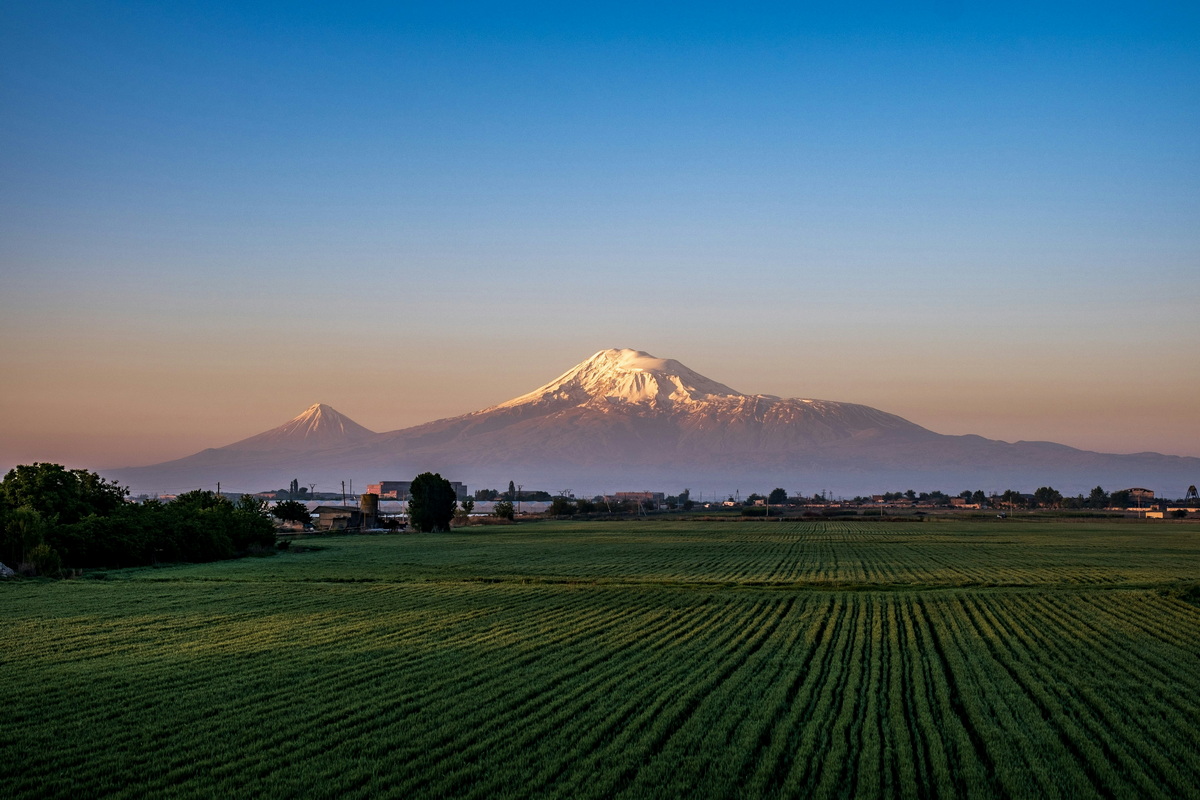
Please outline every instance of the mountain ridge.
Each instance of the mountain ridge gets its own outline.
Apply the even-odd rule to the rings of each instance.
[[[946,436],[871,406],[826,400],[743,394],[676,361],[627,348],[602,350],[533,391],[474,412],[377,434],[319,402],[284,425],[226,446],[157,465],[108,471],[119,480],[138,482],[255,482],[271,487],[296,475],[334,485],[340,477],[363,481],[405,479],[427,469],[478,485],[502,485],[516,475],[531,483],[571,482],[574,486],[689,485],[718,481],[727,486],[796,483],[854,493],[881,491],[904,484],[929,488],[1030,488],[1048,484],[1072,493],[1103,483],[1137,485],[1180,483],[1179,493],[1200,474],[1200,459],[1156,454],[1116,455],[1080,450],[1052,442],[1003,442],[974,435]]]

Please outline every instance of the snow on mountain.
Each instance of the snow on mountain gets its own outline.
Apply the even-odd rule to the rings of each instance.
[[[674,359],[659,359],[643,351],[628,349],[602,350],[551,382],[523,396],[458,419],[489,418],[486,427],[494,432],[507,410],[511,424],[553,414],[563,423],[570,417],[572,429],[594,427],[583,421],[589,413],[666,420],[678,435],[657,443],[675,450],[725,452],[760,449],[776,450],[801,444],[897,430],[910,434],[933,433],[897,416],[862,405],[820,400],[744,394],[698,373]],[[543,430],[537,445],[545,449],[555,437]],[[503,447],[521,449],[520,443],[508,441]],[[563,430],[562,434],[574,441],[574,430]]]
[[[668,407],[678,404],[683,405],[719,397],[746,397],[729,387],[697,373],[673,359],[660,359],[641,351],[629,349],[610,349],[600,351],[549,383],[527,394],[480,412],[486,413],[495,409],[525,406],[574,405],[589,403],[620,403],[648,405],[652,407]]]
[[[602,350],[533,392],[473,413],[377,435],[327,406],[318,403],[284,425],[241,441],[164,464],[108,472],[109,476],[143,489],[212,484],[270,489],[296,477],[336,486],[343,478],[361,482],[407,478],[429,470],[476,485],[497,486],[517,477],[546,486],[568,479],[574,487],[686,486],[691,485],[836,489],[849,493],[909,488],[1031,488],[1045,484],[1073,493],[1098,485],[1162,486],[1165,492],[1180,492],[1200,474],[1200,459],[1153,454],[1119,455],[1093,453],[1050,443],[1007,443],[976,436],[946,436],[870,406],[824,400],[744,394],[675,362],[632,349]]]

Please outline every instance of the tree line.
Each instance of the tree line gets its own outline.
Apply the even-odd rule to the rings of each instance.
[[[517,488],[511,480],[506,491],[502,491],[495,489],[480,489],[475,491],[473,497],[477,501],[504,501],[513,502],[522,501],[545,502],[552,501],[553,497],[549,492],[542,490],[526,490]]]
[[[236,503],[207,489],[187,492],[168,502],[151,500],[138,504],[127,502],[128,489],[86,470],[68,470],[59,464],[37,463],[11,469],[0,484],[0,560],[27,574],[56,575],[66,569],[139,566],[168,562],[201,562],[231,558],[254,551],[268,552],[275,547],[275,529],[265,502],[246,494]]]

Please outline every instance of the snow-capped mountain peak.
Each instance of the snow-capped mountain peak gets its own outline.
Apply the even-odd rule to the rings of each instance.
[[[1186,486],[1200,468],[1200,459],[1150,454],[1108,456],[1046,443],[1006,443],[975,436],[944,436],[895,415],[864,405],[823,400],[743,394],[697,373],[678,362],[631,349],[602,350],[535,391],[483,410],[377,435],[320,402],[283,425],[231,445],[162,464],[109,472],[109,476],[149,489],[224,483],[254,489],[278,486],[295,476],[331,486],[352,475],[357,480],[403,479],[427,470],[499,486],[516,476],[554,489],[566,477],[597,487],[684,486],[699,480],[714,486],[825,488],[843,486],[852,491],[918,484],[943,487],[1016,485],[1021,479],[1081,488],[1097,484]]]
[[[494,407],[498,409],[549,403],[581,404],[591,402],[664,406],[684,405],[713,399],[746,396],[733,389],[697,373],[676,360],[657,358],[643,351],[628,349],[610,349],[600,351],[549,383],[531,392]]]
[[[315,403],[299,415],[281,426],[233,444],[230,448],[250,450],[293,449],[318,449],[364,441],[375,436],[374,432],[360,425],[330,406],[322,403]]]

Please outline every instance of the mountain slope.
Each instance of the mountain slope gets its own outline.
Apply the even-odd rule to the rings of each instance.
[[[1157,485],[1178,482],[1191,470],[1200,475],[1200,460],[1147,454],[1136,456],[1098,454],[1049,443],[1006,443],[975,436],[945,436],[875,408],[851,403],[745,394],[698,374],[678,362],[631,350],[601,351],[536,391],[480,411],[383,434],[379,443],[344,460],[331,454],[344,470],[359,466],[403,475],[418,463],[497,486],[516,474],[546,485],[565,479],[592,486],[701,484],[727,486],[750,482],[787,482],[859,492],[903,486],[1008,488],[1050,484],[1076,492],[1099,483]]]
[[[236,443],[165,464],[113,473],[114,477],[141,486],[143,479],[213,482],[270,487],[294,476],[335,487],[342,478],[361,482],[407,478],[428,469],[476,485],[499,486],[519,477],[527,484],[557,489],[559,483],[589,490],[635,486],[748,488],[781,485],[810,492],[823,487],[850,494],[913,487],[948,490],[1022,488],[1050,485],[1073,494],[1099,484],[1111,487],[1139,485],[1179,494],[1200,475],[1200,459],[1151,454],[1117,455],[1093,453],[1045,442],[1006,443],[975,436],[944,436],[897,416],[860,404],[745,394],[705,377],[674,360],[656,358],[640,350],[603,350],[534,391],[480,411],[376,435],[326,406],[317,405],[283,426]]]
[[[275,428],[219,448],[210,448],[183,458],[154,465],[107,470],[105,474],[132,487],[135,491],[174,492],[220,484],[233,491],[257,491],[285,485],[292,478],[320,467],[325,454],[374,441],[379,436],[326,404],[316,403],[293,419]]]
[[[266,452],[283,450],[296,451],[315,451],[368,441],[377,435],[326,404],[318,403],[311,406],[304,412],[281,426],[231,444],[222,449],[239,451]]]
[[[697,374],[676,361],[659,359],[634,350],[604,350],[535,391],[481,411],[381,435],[388,451],[408,454],[455,455],[459,461],[479,466],[503,462],[530,465],[553,459],[579,464],[632,463],[649,464],[732,454],[791,451],[853,438],[905,440],[938,435],[894,415],[862,405],[744,394]]]

